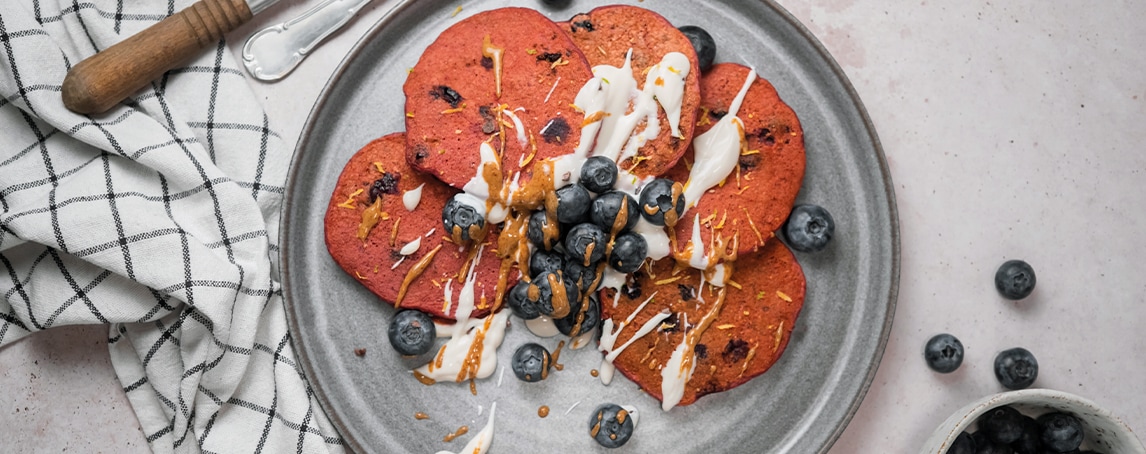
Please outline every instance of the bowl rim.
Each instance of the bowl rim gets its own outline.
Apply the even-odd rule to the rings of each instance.
[[[1065,401],[1085,408],[1096,416],[1112,422],[1120,431],[1119,435],[1126,439],[1133,454],[1146,454],[1146,449],[1131,429],[1119,418],[1111,412],[1088,399],[1068,392],[1042,388],[1035,388],[997,393],[985,396],[957,410],[939,425],[923,445],[921,454],[945,454],[952,441],[981,415],[990,409],[1002,405],[1027,403],[1032,397],[1038,397]]]

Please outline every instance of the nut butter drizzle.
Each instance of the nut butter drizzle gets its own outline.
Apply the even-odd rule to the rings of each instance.
[[[394,303],[395,308],[399,308],[406,294],[411,283],[421,275],[429,265],[440,250],[442,246],[440,243],[431,250],[415,263],[413,267],[408,271],[401,284],[398,295]]]

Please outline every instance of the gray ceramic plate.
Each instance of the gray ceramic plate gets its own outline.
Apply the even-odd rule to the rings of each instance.
[[[492,403],[498,402],[493,452],[603,452],[587,434],[590,413],[600,403],[632,404],[642,410],[640,427],[623,452],[824,452],[839,435],[858,406],[875,373],[890,330],[898,283],[898,232],[892,185],[878,139],[859,99],[838,66],[811,34],[780,7],[769,2],[658,0],[638,4],[660,12],[676,25],[695,24],[710,30],[718,44],[718,60],[750,64],[772,82],[801,119],[806,135],[808,170],[799,200],[825,205],[839,224],[830,249],[815,255],[798,255],[808,280],[807,300],[786,352],[770,371],[738,388],[665,413],[654,400],[620,375],[608,388],[588,374],[599,365],[600,355],[589,348],[562,354],[565,370],[538,384],[524,384],[507,372],[500,386],[498,374],[478,384],[478,396],[455,384],[420,385],[389,346],[384,332],[392,312],[335,265],[324,247],[322,218],[333,186],[346,160],[368,140],[403,129],[402,82],[424,48],[447,26],[474,12],[510,4],[539,8],[559,21],[598,5],[578,0],[560,11],[547,10],[537,1],[405,1],[386,16],[359,42],[329,83],[312,112],[296,151],[289,180],[281,238],[283,281],[292,333],[308,376],[325,409],[353,449],[366,452],[432,452],[460,449],[469,436],[445,444],[443,436],[466,424],[473,434],[482,427]],[[504,363],[515,347],[534,337],[518,325],[510,330],[500,354]],[[547,419],[536,416],[541,404],[553,409]],[[415,421],[414,412],[429,413],[429,420]],[[465,8],[456,19],[450,15],[460,3]],[[355,357],[355,348],[367,348],[365,358]],[[556,339],[541,341],[552,350]]]

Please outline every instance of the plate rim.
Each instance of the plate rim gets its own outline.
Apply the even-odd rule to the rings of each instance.
[[[875,155],[887,200],[889,239],[891,244],[888,295],[886,303],[886,314],[874,355],[858,391],[852,399],[841,421],[832,431],[816,452],[826,454],[850,424],[867,394],[881,365],[891,333],[898,297],[900,281],[901,250],[898,213],[894,187],[889,166],[880,140],[865,106],[847,75],[819,39],[798,19],[774,0],[756,0],[791,25],[827,64],[832,73],[840,83],[857,112],[870,141]],[[280,284],[289,333],[296,339],[301,331],[300,321],[294,306],[291,287],[287,285],[291,272],[287,258],[290,246],[287,241],[290,231],[289,217],[295,192],[288,190],[295,184],[299,174],[303,146],[315,133],[316,115],[326,106],[335,81],[342,77],[355,58],[364,51],[367,43],[394,21],[401,11],[414,4],[418,0],[399,0],[377,20],[351,47],[323,86],[307,116],[292,152],[286,180],[284,184],[285,192],[280,210],[279,233],[278,237],[279,251]],[[370,452],[359,441],[348,435],[348,425],[337,413],[330,411],[333,405],[325,390],[310,378],[316,376],[312,361],[305,349],[297,346],[292,349],[298,357],[307,383],[313,390],[324,413],[347,447],[354,452]]]

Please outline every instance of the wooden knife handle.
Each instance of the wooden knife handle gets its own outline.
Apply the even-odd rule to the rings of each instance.
[[[67,73],[62,86],[62,96],[65,106],[76,113],[87,114],[102,113],[159,77],[166,71],[195,57],[204,49],[215,44],[225,34],[251,19],[252,13],[245,0],[201,0],[191,6],[104,50],[80,62]]]

